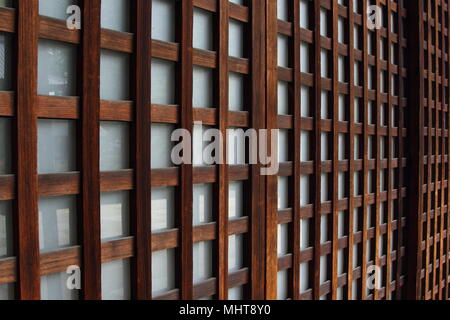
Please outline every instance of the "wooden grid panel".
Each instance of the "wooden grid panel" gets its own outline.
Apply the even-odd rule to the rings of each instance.
[[[405,253],[405,244],[402,236],[406,223],[403,210],[403,202],[406,192],[402,171],[406,164],[403,148],[406,131],[402,120],[406,103],[403,85],[406,73],[403,62],[403,55],[406,45],[402,32],[406,11],[401,3],[386,1],[373,2],[383,9],[383,26],[370,35],[366,25],[368,3],[364,1],[277,1],[270,2],[268,9],[268,48],[278,46],[277,52],[268,51],[268,118],[276,117],[276,128],[289,131],[289,157],[280,163],[280,176],[289,178],[288,207],[268,208],[268,222],[273,228],[266,233],[275,232],[276,225],[288,225],[288,245],[284,252],[278,251],[278,267],[275,271],[268,266],[268,279],[275,288],[284,281],[287,285],[286,291],[272,289],[267,295],[272,298],[317,299],[364,299],[401,298],[405,272],[402,267]],[[380,266],[383,274],[381,289],[371,293],[366,290],[367,268],[373,264]],[[283,90],[279,83],[288,83],[288,108],[281,110]],[[278,219],[272,223],[270,210],[278,211]],[[379,86],[384,75],[384,87]],[[368,86],[370,75],[373,86]],[[269,185],[278,181],[269,179]],[[267,257],[268,265],[273,260]],[[270,100],[272,95],[279,98]]]

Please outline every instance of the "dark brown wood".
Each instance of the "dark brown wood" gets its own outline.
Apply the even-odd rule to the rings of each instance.
[[[100,38],[101,0],[84,0],[82,4],[83,21],[82,30],[80,74],[81,74],[81,118],[80,139],[82,143],[81,150],[81,191],[80,226],[81,231],[80,238],[82,242],[82,268],[83,272],[82,283],[82,295],[84,299],[89,300],[101,299],[101,250],[100,227],[100,140],[99,122],[100,108]]]
[[[144,0],[135,0],[132,4],[133,30],[136,41],[135,46],[133,64],[133,77],[132,94],[135,100],[134,113],[132,148],[132,159],[134,170],[134,186],[131,219],[132,233],[135,238],[136,253],[133,260],[132,279],[132,296],[137,299],[142,300],[150,299],[152,290],[152,276],[151,251],[149,245],[151,241],[151,177],[149,173],[151,169],[151,132],[148,118],[151,122],[150,102],[151,84],[151,40],[151,31],[149,27],[151,23],[151,2]]]
[[[37,30],[38,5],[36,1],[21,1],[17,7],[17,77],[16,98],[17,104],[16,108],[15,145],[16,150],[14,160],[17,174],[16,181],[15,222],[15,231],[18,275],[17,298],[24,300],[33,300],[40,299],[40,283],[39,266],[40,262],[39,251],[39,237],[37,159],[37,62],[38,45]]]

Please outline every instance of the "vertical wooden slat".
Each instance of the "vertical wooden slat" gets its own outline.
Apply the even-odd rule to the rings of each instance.
[[[15,209],[16,213],[15,231],[18,262],[18,271],[17,297],[24,300],[35,300],[40,299],[40,270],[38,205],[37,152],[37,103],[38,55],[38,1],[19,1],[17,5],[17,99],[16,109],[15,144],[16,148],[15,159],[17,178]]]
[[[447,214],[446,237],[446,246],[445,263],[446,267],[445,274],[445,299],[449,300],[450,298],[450,239],[450,206],[447,202]],[[450,201],[450,137],[450,97],[446,91],[447,97],[446,101],[447,103],[447,114],[446,118],[447,122],[447,157],[448,167],[446,168],[447,172],[447,201]],[[447,31],[450,26],[450,4],[447,2],[447,14],[446,18],[448,22],[447,25]],[[447,51],[450,51],[450,36],[447,32]],[[448,79],[450,80],[450,69],[446,69]],[[450,90],[450,83],[447,81],[447,90]],[[447,58],[449,61],[449,67],[450,65],[450,59],[447,52]]]
[[[293,83],[291,84],[293,88],[292,106],[294,126],[291,136],[290,151],[290,155],[289,159],[293,159],[293,177],[290,178],[294,186],[290,188],[290,202],[293,209],[293,218],[289,229],[291,238],[290,247],[293,257],[293,262],[290,283],[292,292],[290,296],[295,300],[300,299],[300,238],[300,225],[301,221],[300,214],[300,196],[301,192],[300,187],[301,165],[301,139],[301,103],[300,99],[301,97],[300,46],[300,4],[298,0],[290,1],[290,10],[292,11],[291,20],[294,32],[291,43],[290,50],[290,62],[293,66]]]
[[[408,72],[408,81],[407,100],[417,102],[408,104],[408,112],[405,113],[405,123],[407,128],[415,128],[408,131],[408,141],[406,149],[407,163],[405,178],[405,183],[408,187],[408,191],[406,199],[407,206],[406,210],[407,214],[407,244],[406,253],[407,257],[406,292],[408,299],[416,299],[420,298],[421,292],[421,283],[420,276],[422,269],[422,236],[423,224],[422,218],[423,212],[424,149],[424,93],[425,88],[424,75],[424,43],[423,2],[428,0],[419,0],[417,1],[405,1],[408,13],[406,27],[408,31],[406,34],[408,43],[407,66],[408,70],[416,70],[416,72]]]
[[[100,175],[99,160],[100,156],[99,125],[100,103],[100,31],[101,9],[101,0],[84,0],[82,4],[82,32],[81,55],[81,81],[82,85],[81,94],[82,107],[81,116],[81,173],[82,180],[81,203],[81,233],[83,260],[83,269],[82,294],[84,299],[89,300],[101,299],[101,254],[100,219]]]
[[[250,198],[251,230],[250,235],[251,238],[249,251],[251,255],[250,277],[251,299],[260,300],[264,299],[264,281],[265,277],[264,262],[264,239],[265,221],[264,216],[265,200],[265,179],[260,175],[261,166],[259,163],[250,166],[250,190],[249,194]],[[250,104],[251,122],[252,127],[256,130],[265,128],[265,62],[265,1],[255,0],[249,1],[251,12],[251,72],[252,76],[251,83],[251,100]]]
[[[321,46],[320,21],[321,1],[314,1],[313,21],[314,35],[314,54],[312,70],[314,71],[314,85],[313,106],[315,106],[314,113],[314,132],[313,136],[315,149],[314,154],[314,176],[313,189],[314,216],[313,221],[314,229],[312,233],[314,250],[312,279],[311,280],[313,291],[313,298],[317,301],[320,297],[320,264],[321,252],[320,248],[321,242],[321,176],[322,172],[321,149],[321,136],[322,132],[321,123],[321,92],[322,88],[321,81]]]
[[[219,34],[218,41],[218,67],[216,88],[218,88],[218,99],[219,129],[222,135],[221,147],[222,147],[220,158],[221,162],[217,165],[218,171],[218,181],[215,187],[215,192],[214,203],[217,203],[217,227],[218,231],[217,244],[218,254],[215,268],[217,277],[217,297],[221,300],[226,300],[228,296],[228,192],[229,188],[227,156],[227,136],[226,132],[228,125],[228,94],[229,90],[228,85],[229,78],[228,57],[228,48],[229,0],[219,0],[218,9],[217,34]]]
[[[355,147],[354,143],[355,127],[355,113],[354,111],[356,107],[355,102],[355,88],[354,84],[355,80],[355,70],[354,65],[355,61],[354,50],[355,45],[354,30],[354,5],[353,1],[348,1],[348,44],[349,84],[348,106],[350,106],[349,115],[349,133],[348,137],[349,151],[348,155],[349,161],[349,192],[348,196],[349,198],[348,221],[348,240],[349,238],[347,253],[347,266],[348,264],[347,273],[347,299],[351,301],[353,294],[353,262],[354,232],[354,196],[355,192],[354,187],[355,161]],[[361,70],[357,70],[358,74]]]
[[[277,119],[277,82],[278,78],[277,65],[277,5],[276,1],[270,0],[266,0],[266,24],[267,30],[266,41],[267,39],[266,54],[267,63],[266,70],[267,83],[266,92],[266,128],[270,130],[278,128]],[[270,175],[266,177],[266,272],[266,299],[273,300],[277,298],[277,219],[277,175]],[[277,154],[277,150],[271,150],[270,139],[275,138],[271,133],[268,133],[268,148],[268,154]]]
[[[338,129],[339,111],[338,113],[339,85],[339,79],[338,60],[339,56],[338,51],[338,1],[331,1],[331,5],[332,45],[332,110],[331,114],[333,123],[332,128],[332,188],[332,207],[331,226],[332,239],[331,280],[331,299],[335,301],[337,297],[338,279],[338,235],[338,190],[339,186],[338,182],[339,172],[338,163],[339,145],[338,140],[339,136]]]
[[[369,137],[368,133],[369,123],[369,111],[368,106],[369,102],[368,83],[368,30],[363,23],[362,30],[362,38],[358,39],[363,42],[363,72],[364,76],[363,87],[364,126],[363,135],[363,143],[364,147],[363,156],[363,220],[362,243],[362,259],[361,263],[362,267],[361,294],[363,300],[367,300],[367,291],[366,287],[367,275],[367,258],[368,220],[368,198],[367,196],[369,192],[368,183],[368,175],[369,165],[368,161],[369,143],[368,144]],[[363,21],[367,21],[368,16],[367,13],[367,1],[362,1],[362,13]]]
[[[391,2],[390,0],[386,2],[386,8],[387,34],[386,51],[387,55],[385,60],[387,60],[387,72],[386,70],[387,78],[385,84],[388,94],[387,111],[385,108],[385,114],[388,131],[388,136],[384,154],[387,155],[388,163],[387,172],[388,170],[387,179],[387,222],[386,259],[386,271],[385,276],[386,282],[385,297],[386,301],[391,299],[391,268],[392,270],[391,261],[391,253],[392,223],[393,219],[392,214],[393,207],[392,206],[393,189],[392,180],[392,164],[393,158],[392,149],[392,132],[391,128],[393,127],[392,122],[392,100],[391,98],[394,94],[391,81],[392,69],[391,53],[392,33],[391,6]],[[401,194],[399,194],[399,198],[401,198]]]
[[[132,94],[135,101],[135,116],[132,128],[132,141],[133,151],[132,155],[134,171],[135,188],[133,193],[132,214],[132,233],[135,238],[136,253],[133,260],[132,279],[133,288],[132,296],[137,299],[143,300],[151,298],[152,287],[151,264],[151,188],[150,174],[151,166],[151,132],[150,128],[151,118],[150,106],[151,80],[151,27],[151,2],[146,0],[134,0],[132,4],[132,11],[133,31],[136,37],[133,66],[133,77]]]
[[[193,175],[192,164],[183,163],[180,167],[180,195],[178,205],[178,217],[181,235],[180,250],[181,258],[178,275],[180,278],[181,299],[188,300],[193,299],[193,208]],[[180,91],[180,103],[181,107],[180,122],[181,128],[188,130],[192,137],[193,127],[193,117],[192,96],[193,86],[192,82],[193,78],[193,55],[192,51],[193,37],[193,5],[192,1],[182,1],[180,4],[178,19],[180,23],[178,27],[181,31],[180,39],[181,44],[180,46],[181,52],[180,67],[177,87]]]

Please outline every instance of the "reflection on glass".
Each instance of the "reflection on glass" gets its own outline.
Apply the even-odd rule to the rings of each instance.
[[[124,122],[102,121],[100,123],[100,171],[112,171],[124,169],[129,169],[129,124]]]
[[[0,174],[10,174],[12,169],[11,166],[11,119],[5,118],[0,118]]]
[[[78,300],[79,294],[79,290],[71,290],[67,288],[67,280],[71,276],[64,271],[63,272],[49,275],[41,276],[41,300]]]
[[[165,250],[154,252],[152,254],[152,296],[157,296],[162,294],[175,288],[175,249],[171,249],[169,250]]]
[[[212,210],[213,188],[212,184],[197,184],[193,186],[193,224],[198,225],[207,223],[212,222],[213,217],[212,216]]]
[[[129,76],[130,58],[128,54],[103,49],[101,53],[100,97],[104,100],[130,100],[129,87]]]
[[[193,279],[194,283],[209,279],[213,276],[212,265],[212,255],[213,241],[205,241],[204,242],[194,243],[193,248]]]
[[[77,244],[77,224],[76,201],[76,196],[62,196],[60,197],[43,197],[39,199],[39,225],[40,247],[41,251],[50,251],[66,247],[72,246]]]
[[[101,193],[101,240],[107,240],[128,236],[130,234],[129,227],[129,193],[125,191],[119,191],[115,192],[105,192]]]
[[[12,40],[12,36],[6,33],[0,32],[0,91],[7,91],[12,90],[12,53],[13,47]]]
[[[151,78],[151,103],[154,104],[172,105],[175,104],[175,63],[173,62],[155,58],[152,59]]]
[[[152,0],[152,39],[166,41],[171,42],[175,42],[175,6],[176,0]]]
[[[12,234],[13,230],[12,213],[12,203],[9,201],[0,201],[0,259],[4,257],[8,257],[13,255],[13,241]]]
[[[4,284],[0,285],[0,301],[13,300],[14,298],[14,284],[12,283],[8,283],[10,284]]]
[[[151,219],[152,231],[159,231],[174,228],[175,224],[174,220],[175,218],[175,188],[169,187],[163,187],[159,188],[153,188],[151,196],[152,196],[151,205]]]
[[[102,0],[101,5],[101,24],[102,28],[106,28],[123,32],[130,32],[130,0]]]
[[[42,95],[59,96],[76,96],[76,88],[77,50],[76,46],[69,44],[51,40],[39,39],[38,62],[38,94]]]
[[[158,123],[151,123],[151,168],[166,168],[173,167],[174,165],[171,159],[172,148],[176,144],[171,141],[171,137],[172,133],[175,130],[175,126],[166,124]]]
[[[129,300],[131,297],[131,292],[130,288],[131,284],[130,277],[130,262],[128,258],[123,260],[118,260],[102,264],[102,300]]]
[[[39,14],[65,20],[71,15],[67,14],[67,8],[72,5],[80,4],[78,0],[39,0]]]
[[[38,121],[38,171],[40,174],[53,173],[76,171],[76,141],[76,127],[74,121],[64,120],[53,120],[43,119]]]

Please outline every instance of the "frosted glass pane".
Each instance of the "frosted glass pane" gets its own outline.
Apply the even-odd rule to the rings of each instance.
[[[131,292],[130,288],[131,284],[130,277],[130,262],[127,258],[123,260],[118,260],[102,264],[102,300],[129,300],[131,296]]]
[[[324,255],[320,257],[320,284],[322,284],[326,282],[328,280],[327,275],[328,265],[327,261],[328,259],[326,255]]]
[[[0,118],[0,174],[8,174],[12,172],[11,153],[11,119],[5,118]]]
[[[193,71],[193,107],[198,108],[208,108],[213,107],[213,93],[214,77],[213,70],[205,67],[194,66]]]
[[[214,50],[214,42],[213,38],[214,26],[213,13],[196,7],[194,8],[193,33],[193,47],[196,48],[206,50]]]
[[[326,9],[322,8],[321,7],[320,14],[320,35],[323,36],[327,37],[328,35],[328,12]]]
[[[175,188],[171,187],[162,187],[160,188],[153,188],[151,195],[152,199],[151,204],[152,231],[159,231],[174,228],[175,224],[174,220],[175,212]]]
[[[0,0],[0,7],[12,7],[13,3],[13,0]]]
[[[328,51],[324,49],[322,49],[321,52],[321,77],[323,78],[327,78],[331,77],[329,75],[328,57]]]
[[[193,140],[193,149],[192,147],[193,153],[193,164],[197,166],[202,165],[206,165],[206,162],[203,156],[203,152],[205,148],[211,143],[205,139],[204,141],[204,138],[207,130],[211,129],[210,127],[197,124],[194,125],[194,126],[192,138]]]
[[[245,215],[244,208],[244,183],[239,181],[234,181],[236,182],[230,182],[229,187],[229,199],[228,203],[229,209],[229,218],[231,219],[241,217]]]
[[[301,86],[301,116],[304,117],[309,117],[311,116],[310,99],[310,88],[306,86]]]
[[[158,59],[152,59],[151,82],[151,100],[152,104],[164,104],[168,105],[175,104],[175,63],[169,61]]]
[[[244,111],[244,75],[237,73],[231,72],[229,75],[229,111]]]
[[[38,171],[41,174],[65,172],[76,171],[76,122],[68,120],[54,120],[45,119],[41,120],[38,120]]]
[[[278,161],[280,162],[284,162],[289,161],[289,153],[288,155],[289,149],[289,134],[288,130],[279,130],[278,135]]]
[[[284,209],[289,208],[288,194],[289,186],[289,181],[288,177],[278,177],[278,209]]]
[[[242,128],[229,128],[227,136],[228,140],[227,147],[227,152],[228,164],[233,165],[242,164],[246,164],[246,145],[245,141],[250,141],[251,138],[256,144],[257,142],[256,132],[250,130],[245,132]]]
[[[278,19],[286,21],[289,21],[289,0],[277,0],[277,9]]]
[[[5,91],[12,90],[12,63],[13,49],[12,36],[6,33],[0,32],[0,91]]]
[[[300,45],[300,68],[301,72],[308,73],[310,72],[310,54],[309,56],[310,50],[310,46],[309,44],[305,42],[301,42]]]
[[[124,122],[102,121],[100,123],[100,171],[111,171],[125,169],[129,168],[129,124]]]
[[[40,251],[50,251],[66,247],[72,246],[77,244],[77,219],[76,196],[64,196],[60,197],[43,197],[39,199],[39,219]]]
[[[206,241],[204,242],[194,243],[193,248],[193,279],[194,283],[209,279],[213,276],[212,267],[212,255],[213,241]]]
[[[12,207],[12,203],[9,201],[0,201],[0,259],[4,257],[8,257],[13,255],[13,226]]]
[[[309,227],[310,227],[308,219],[302,219],[300,222],[300,232],[301,236],[300,243],[300,249],[303,250],[307,249],[310,246],[309,241]]]
[[[12,300],[15,298],[14,293],[14,284],[12,283],[8,284],[4,284],[0,285],[0,301]]]
[[[237,235],[233,235],[229,236],[228,249],[228,267],[230,272],[236,271],[242,269],[244,266],[244,236],[241,234]]]
[[[151,126],[151,168],[163,168],[174,167],[173,163],[171,159],[171,155],[172,149],[175,143],[171,141],[171,137],[172,133],[175,129],[175,126],[166,124],[152,123]]]
[[[230,288],[228,291],[228,300],[243,300],[244,298],[244,288],[241,286],[239,287]]]
[[[130,234],[129,223],[129,193],[125,191],[119,191],[117,192],[105,192],[101,193],[101,236],[102,240],[118,238],[127,236]]]
[[[300,27],[303,28],[308,29],[309,27],[309,5],[308,7],[309,0],[300,0]]]
[[[101,50],[101,64],[100,87],[100,97],[104,100],[130,100],[129,85],[129,74],[130,58],[128,54],[107,50]]]
[[[197,184],[193,186],[193,224],[196,225],[212,222],[213,220],[212,212],[213,208],[213,184]]]
[[[277,273],[277,296],[278,300],[286,300],[288,297],[288,270],[282,270]]]
[[[301,206],[305,206],[309,204],[310,204],[310,183],[309,176],[307,175],[301,175],[300,180],[300,188],[301,192],[300,197],[300,202]]]
[[[307,262],[305,262],[300,264],[300,292],[303,293],[309,289],[309,263]]]
[[[233,19],[229,19],[229,56],[239,57],[243,58],[244,56],[244,27],[243,23]]]
[[[301,153],[300,158],[301,156],[301,161],[308,161],[312,160],[310,149],[311,133],[310,131],[306,131],[302,130],[301,133],[300,143],[301,147]]]
[[[152,39],[160,40],[164,41],[175,42],[175,16],[176,12],[175,0],[152,0]]]
[[[102,0],[101,5],[101,24],[102,28],[106,28],[124,32],[130,31],[130,0]]]
[[[170,250],[165,250],[152,253],[152,295],[157,296],[161,294],[171,290],[175,288],[175,248]]]
[[[289,113],[289,86],[288,82],[283,81],[279,81],[278,84],[278,114],[281,115],[288,115]]]
[[[69,44],[56,41],[40,39],[38,49],[38,94],[42,95],[59,96],[77,96],[76,87],[77,77],[76,73],[77,67],[77,50],[76,46]]]
[[[78,4],[78,0],[39,0],[39,14],[65,20],[65,19],[69,17],[69,16],[66,12],[66,11],[69,6]]]
[[[75,289],[71,290],[67,288],[67,280],[71,276],[64,271],[63,272],[49,275],[41,276],[41,300],[78,300],[79,296],[79,291]]]
[[[287,254],[288,253],[289,233],[288,224],[279,224],[278,227],[278,235],[277,252],[279,256],[283,256]]]
[[[283,35],[278,35],[278,66],[285,67],[289,67],[289,39],[287,36]]]

